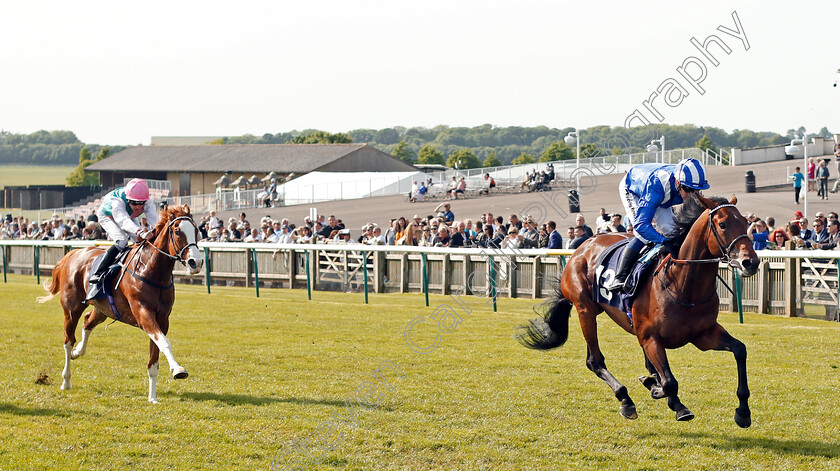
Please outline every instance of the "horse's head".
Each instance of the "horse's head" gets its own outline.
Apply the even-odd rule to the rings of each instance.
[[[713,256],[722,258],[728,262],[730,266],[740,269],[744,276],[751,276],[757,272],[759,265],[759,259],[753,248],[751,240],[746,234],[748,223],[735,206],[737,199],[733,194],[728,203],[720,203],[697,194],[698,199],[701,204],[708,209],[708,220],[709,236],[707,241],[708,249]]]
[[[168,250],[170,255],[187,266],[191,274],[195,274],[200,271],[204,263],[204,259],[197,246],[198,236],[198,227],[191,216],[189,205],[168,207],[162,211],[161,219],[156,230],[158,237],[158,243],[163,244],[168,242]]]

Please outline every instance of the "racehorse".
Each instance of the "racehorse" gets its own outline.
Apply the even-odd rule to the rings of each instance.
[[[116,285],[113,289],[113,309],[107,299],[100,296],[85,303],[89,272],[95,260],[104,250],[98,247],[90,247],[69,251],[53,269],[51,285],[44,287],[50,294],[37,299],[41,304],[59,294],[65,320],[65,364],[61,389],[71,389],[70,361],[84,355],[92,330],[109,317],[142,329],[150,338],[150,353],[147,369],[149,380],[149,402],[157,403],[156,391],[159,353],[163,351],[175,380],[188,377],[187,371],[174,360],[170,341],[166,336],[169,326],[169,316],[175,299],[173,273],[175,261],[179,261],[188,267],[191,274],[199,273],[204,261],[197,246],[198,231],[188,205],[164,208],[158,223],[154,229],[156,236],[152,243],[144,241],[133,246],[128,253]],[[89,304],[94,308],[85,317],[81,343],[74,348],[76,342],[75,331],[81,315]]]
[[[675,221],[685,237],[676,260],[669,255],[660,260],[656,271],[639,286],[631,309],[632,321],[620,309],[594,302],[593,287],[598,255],[626,235],[599,235],[584,242],[570,258],[561,276],[559,291],[546,304],[547,308],[543,319],[537,319],[522,327],[518,340],[528,348],[545,350],[562,346],[567,339],[570,309],[576,306],[587,347],[587,367],[610,386],[620,403],[620,414],[629,419],[637,418],[636,408],[625,387],[608,371],[598,343],[596,315],[604,312],[628,333],[636,335],[644,353],[646,367],[651,375],[639,378],[655,399],[665,398],[679,421],[691,420],[695,415],[678,399],[678,383],[671,371],[665,349],[675,349],[691,343],[701,350],[725,350],[733,353],[737,364],[739,405],[735,413],[735,423],[744,428],[751,426],[746,365],[746,346],[730,335],[717,321],[719,304],[716,282],[719,261],[724,261],[747,276],[755,275],[760,263],[746,232],[748,223],[735,206],[737,198],[704,197],[698,193],[675,210]]]

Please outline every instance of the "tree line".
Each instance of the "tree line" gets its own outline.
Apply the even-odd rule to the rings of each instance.
[[[30,134],[17,134],[6,131],[0,131],[0,165],[57,165],[68,166],[78,164],[82,149],[86,146],[73,132],[64,130],[52,131],[41,130]],[[87,145],[89,151],[97,155],[102,150],[104,146],[94,145]],[[126,146],[111,146],[110,151],[115,152],[123,150]]]

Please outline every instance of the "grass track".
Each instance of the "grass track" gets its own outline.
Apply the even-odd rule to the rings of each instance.
[[[513,327],[533,317],[532,301],[501,299],[496,314],[477,297],[464,298],[472,313],[429,354],[421,355],[407,347],[402,334],[408,322],[420,314],[428,319],[434,307],[452,299],[433,295],[428,309],[419,295],[372,295],[366,307],[360,294],[316,292],[308,303],[305,291],[263,290],[257,299],[251,289],[214,287],[210,297],[201,286],[179,286],[170,335],[177,360],[191,372],[188,380],[171,380],[163,359],[157,406],[145,402],[148,340],[139,330],[120,324],[95,330],[86,356],[73,362],[73,390],[61,392],[62,316],[57,299],[40,306],[33,299],[43,293],[32,277],[9,275],[9,283],[0,285],[0,327],[6,338],[0,345],[0,469],[267,469],[282,446],[311,440],[331,415],[348,415],[346,402],[385,359],[396,363],[406,378],[389,377],[395,390],[381,389],[381,404],[369,409],[356,405],[358,428],[345,425],[320,430],[326,442],[338,442],[330,452],[311,445],[310,452],[322,455],[322,465],[311,465],[299,452],[293,456],[315,469],[774,469],[840,469],[840,413],[837,406],[840,364],[840,324],[746,314],[744,326],[731,314],[721,315],[725,327],[748,346],[753,428],[740,430],[732,419],[737,402],[734,358],[726,352],[699,352],[692,347],[668,352],[680,385],[681,399],[698,417],[689,423],[678,423],[664,401],[653,401],[635,378],[645,372],[639,345],[604,316],[598,327],[608,366],[637,402],[640,418],[634,422],[621,418],[609,388],[584,367],[585,345],[574,317],[568,344],[548,354],[526,350],[512,340]],[[417,344],[431,344],[435,335],[430,323],[417,326]],[[43,371],[53,379],[52,385],[36,385],[34,379]]]
[[[36,185],[64,185],[66,182],[66,178],[75,168],[75,166],[37,166],[15,165],[0,165],[0,187],[9,186]]]

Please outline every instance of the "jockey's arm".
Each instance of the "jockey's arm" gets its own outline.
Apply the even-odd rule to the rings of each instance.
[[[637,211],[637,215],[633,223],[633,229],[646,240],[654,243],[661,244],[665,242],[668,239],[656,231],[652,224],[658,205],[650,205],[646,206],[640,206]]]

